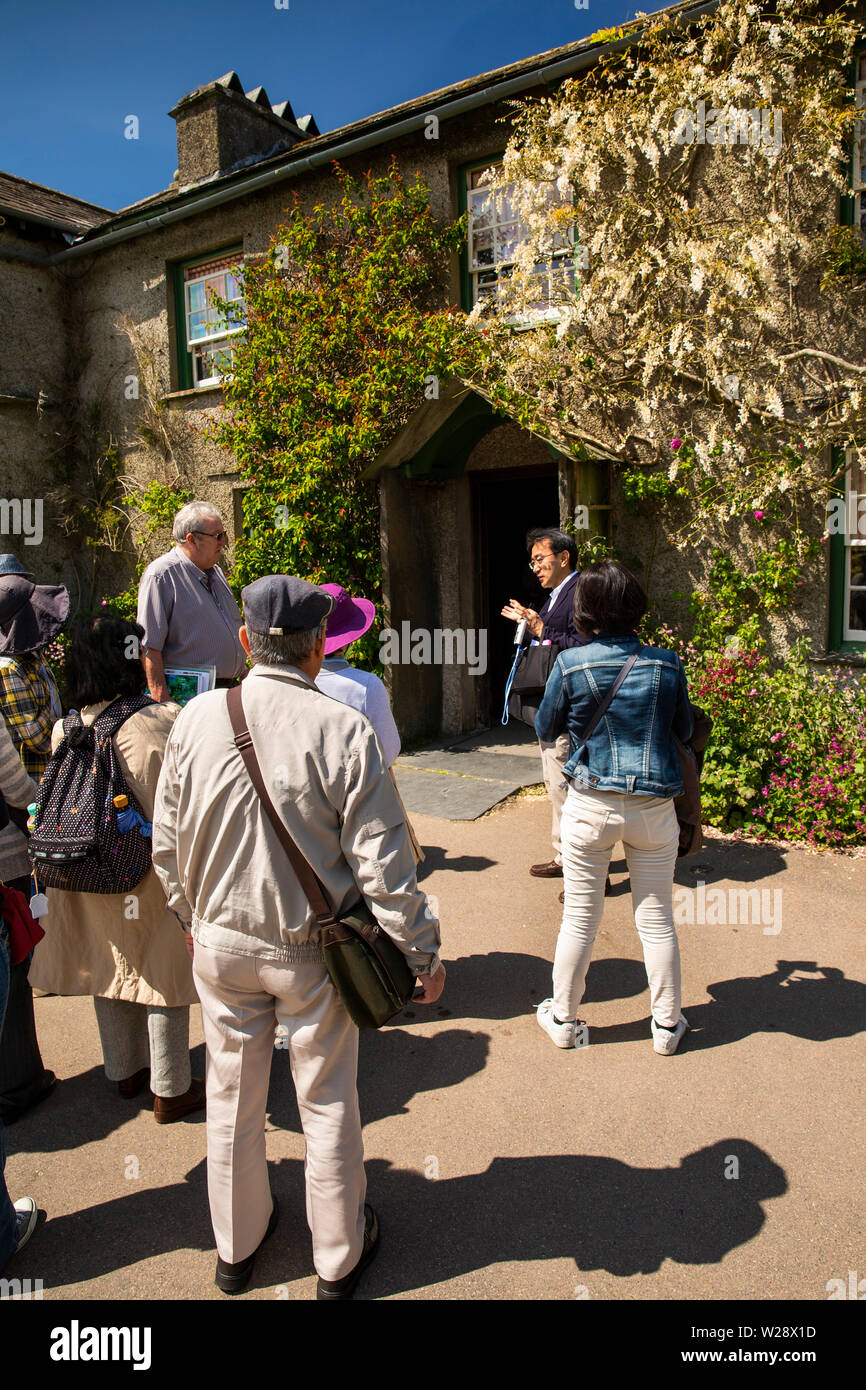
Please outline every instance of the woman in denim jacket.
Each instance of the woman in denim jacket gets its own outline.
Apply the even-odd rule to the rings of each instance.
[[[673,651],[641,645],[634,629],[647,609],[647,597],[637,580],[618,561],[606,560],[583,569],[575,589],[574,613],[577,629],[596,637],[591,643],[561,652],[550,675],[534,727],[540,739],[551,740],[567,730],[572,750],[564,771],[570,784],[561,821],[566,903],[553,964],[553,997],[538,1005],[538,1021],[558,1047],[574,1047],[578,1024],[577,1013],[603,909],[605,881],[614,844],[622,840],[629,868],[636,926],[642,942],[651,998],[654,1051],[667,1055],[673,1054],[689,1024],[681,1013],[681,977],[678,944],[672,916],[673,873],[677,857],[679,833],[673,800],[683,789],[673,734],[685,741],[692,735],[693,719],[682,661]],[[582,731],[626,662],[640,648],[640,654],[587,742],[582,742]]]

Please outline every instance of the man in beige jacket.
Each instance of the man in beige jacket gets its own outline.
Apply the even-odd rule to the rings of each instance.
[[[154,811],[153,861],[172,907],[194,938],[194,976],[201,1001],[207,1052],[208,1187],[218,1254],[216,1284],[226,1292],[240,1292],[249,1282],[255,1252],[276,1225],[277,1207],[269,1188],[265,1152],[264,1121],[276,1024],[286,1029],[306,1147],[307,1210],[320,1299],[348,1299],[378,1245],[378,1217],[365,1200],[366,1187],[357,1088],[358,1034],[326,974],[315,917],[235,747],[224,691],[212,691],[191,700],[178,718],[169,739]],[[241,640],[254,665],[242,688],[244,713],[269,794],[301,851],[314,867],[338,916],[362,893],[385,931],[399,944],[419,982],[418,1002],[434,1003],[444,984],[438,924],[415,880],[415,863],[404,818],[375,731],[363,715],[321,693],[314,684],[322,662],[331,595],[294,577],[269,576],[245,588]]]

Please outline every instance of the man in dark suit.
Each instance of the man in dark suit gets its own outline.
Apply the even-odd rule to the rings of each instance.
[[[574,590],[577,579],[577,547],[573,538],[557,528],[535,528],[528,533],[526,542],[530,565],[540,583],[550,596],[538,612],[512,599],[501,611],[503,616],[526,623],[525,643],[548,642],[560,651],[589,641],[575,627],[573,613]],[[545,785],[552,804],[552,829],[553,857],[551,861],[530,866],[530,873],[535,877],[554,878],[563,876],[560,834],[560,819],[567,789],[564,777],[564,768],[569,756],[568,734],[562,734],[553,742],[539,741]]]

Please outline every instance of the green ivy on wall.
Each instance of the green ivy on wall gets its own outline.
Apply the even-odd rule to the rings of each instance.
[[[317,583],[334,582],[379,602],[381,583],[378,487],[362,475],[437,384],[476,365],[480,350],[458,338],[452,313],[436,311],[437,286],[464,234],[461,221],[444,227],[433,221],[427,189],[419,177],[407,183],[394,161],[385,176],[356,179],[335,165],[339,195],[331,206],[320,203],[307,212],[297,205],[274,234],[268,256],[241,269],[247,314],[246,333],[236,348],[231,379],[226,382],[225,413],[212,430],[219,443],[233,453],[245,482],[243,535],[237,540],[234,582],[242,586],[267,573],[291,573]],[[371,661],[377,645],[371,633],[361,650]]]

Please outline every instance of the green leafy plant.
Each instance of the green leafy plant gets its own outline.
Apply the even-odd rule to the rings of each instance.
[[[339,196],[331,207],[320,203],[306,213],[297,204],[274,235],[268,256],[241,269],[247,312],[246,333],[236,345],[231,379],[226,382],[226,411],[212,432],[221,445],[231,450],[249,487],[244,496],[244,530],[236,549],[235,583],[243,585],[269,572],[293,573],[314,582],[334,582],[378,600],[381,580],[378,487],[363,474],[432,388],[475,364],[482,351],[459,341],[452,314],[434,310],[437,276],[463,236],[462,223],[440,227],[432,216],[427,189],[420,178],[408,183],[393,162],[386,176],[357,180],[335,165]],[[375,637],[369,634],[361,650],[373,662]]]

